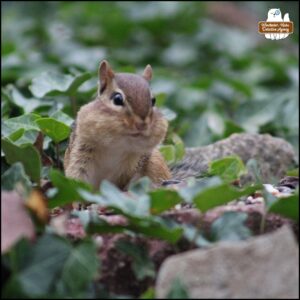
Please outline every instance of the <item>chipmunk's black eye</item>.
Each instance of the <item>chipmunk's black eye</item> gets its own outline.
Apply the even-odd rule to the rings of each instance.
[[[124,105],[124,102],[122,94],[118,93],[113,93],[111,97],[111,98],[113,101],[115,105],[122,106]]]
[[[151,100],[152,102],[152,106],[155,106],[156,100],[156,98],[154,96]]]

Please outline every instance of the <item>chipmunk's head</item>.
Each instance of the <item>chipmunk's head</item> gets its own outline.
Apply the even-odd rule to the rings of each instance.
[[[101,116],[105,116],[113,134],[126,137],[127,141],[138,145],[153,147],[162,141],[165,136],[167,129],[167,122],[155,106],[155,98],[150,89],[149,83],[152,77],[152,69],[150,65],[146,66],[142,75],[127,73],[114,73],[108,62],[104,60],[100,63],[99,70],[99,78],[100,82],[98,92],[99,106],[101,109]]]

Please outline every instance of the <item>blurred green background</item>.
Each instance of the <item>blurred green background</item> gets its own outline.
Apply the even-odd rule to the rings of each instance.
[[[206,145],[236,132],[242,131],[267,133],[284,138],[291,142],[298,152],[299,120],[299,101],[298,97],[299,79],[298,71],[299,31],[299,2],[91,2],[23,2],[5,1],[0,3],[2,8],[2,72],[1,76],[2,94],[2,119],[17,116],[24,112],[18,103],[19,98],[25,99],[32,108],[26,110],[46,115],[55,109],[62,110],[72,116],[72,111],[69,99],[63,96],[34,98],[29,89],[32,79],[44,71],[55,70],[64,74],[77,74],[81,72],[91,72],[92,77],[81,86],[76,95],[77,106],[89,101],[96,95],[97,77],[97,69],[100,61],[105,57],[116,71],[141,72],[147,63],[151,64],[154,70],[152,88],[157,97],[158,105],[164,107],[164,112],[172,119],[170,129],[180,135],[187,146],[195,146]],[[283,15],[289,12],[290,20],[294,22],[295,32],[286,39],[276,41],[268,40],[257,32],[257,23],[266,19],[269,8],[280,8]]]

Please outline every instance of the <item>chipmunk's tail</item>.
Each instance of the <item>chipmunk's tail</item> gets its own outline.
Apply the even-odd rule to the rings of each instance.
[[[291,144],[280,138],[273,137],[268,134],[257,134],[244,133],[240,134],[234,134],[227,138],[207,146],[192,148],[187,148],[185,156],[180,162],[171,168],[172,175],[174,180],[181,180],[193,176],[198,176],[204,174],[208,169],[209,163],[214,160],[233,155],[239,156],[245,164],[252,158],[257,160],[263,180],[270,180],[276,178],[281,178],[285,175],[287,170],[298,165],[297,157]]]

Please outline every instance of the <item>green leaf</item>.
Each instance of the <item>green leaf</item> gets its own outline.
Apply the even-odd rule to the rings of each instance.
[[[26,130],[21,137],[14,141],[14,144],[20,146],[26,144],[34,144],[36,142],[39,132],[35,130]]]
[[[146,278],[147,277],[154,278],[155,274],[154,264],[148,255],[147,250],[144,245],[136,245],[128,241],[124,240],[118,240],[116,244],[116,248],[132,258],[133,259],[132,268],[136,277],[138,280],[142,280]]]
[[[179,136],[177,134],[173,133],[171,137],[175,147],[175,155],[176,161],[180,161],[184,156],[185,152],[185,147],[183,142]]]
[[[1,144],[5,157],[6,161],[10,164],[17,162],[21,162],[23,164],[26,174],[34,181],[39,184],[40,177],[41,173],[41,161],[39,153],[33,145],[29,144],[25,144],[21,146],[17,146],[5,139],[2,139]]]
[[[299,177],[299,168],[297,168],[287,171],[286,175],[289,176],[295,176]]]
[[[244,132],[244,129],[237,124],[230,120],[225,120],[225,127],[223,135],[223,138],[229,137],[231,134],[236,133]]]
[[[50,115],[49,117],[50,117],[56,120],[61,122],[70,127],[74,121],[75,120],[70,117],[70,116],[66,114],[61,111],[56,111],[56,112]]]
[[[228,202],[236,199],[242,196],[250,195],[261,188],[261,185],[251,186],[244,189],[239,189],[235,188],[228,184],[225,183],[218,186],[211,187],[206,189],[202,191],[194,197],[193,201],[198,209],[203,213],[210,209],[224,204]]]
[[[167,220],[163,219],[159,216],[155,216],[146,218],[135,218],[127,216],[131,223],[128,229],[134,232],[141,233],[148,236],[165,240],[173,244],[177,242],[182,235],[183,229],[174,222]]]
[[[175,151],[175,147],[172,145],[161,145],[159,149],[161,154],[162,154],[164,158],[167,162],[169,164],[171,164],[175,162],[176,158]]]
[[[216,160],[210,163],[208,173],[211,175],[215,175],[219,176],[226,182],[231,182],[238,178],[242,175],[246,173],[246,168],[240,158],[236,156],[229,156],[218,160]]]
[[[210,187],[218,186],[222,184],[222,180],[218,177],[210,177],[208,178],[204,177],[206,178],[196,179],[192,178],[188,181],[187,182],[188,186],[180,189],[178,191],[181,197],[188,203],[192,203],[194,197],[202,191]]]
[[[247,161],[246,166],[247,169],[249,174],[252,174],[255,179],[255,183],[258,184],[262,184],[263,181],[260,168],[259,169],[259,165],[256,159],[255,159],[252,158]]]
[[[145,176],[136,181],[131,183],[129,187],[129,192],[130,192],[137,195],[144,195],[144,194],[149,192],[151,188],[151,180],[149,179],[150,178]]]
[[[4,137],[6,137],[21,129],[25,131],[28,130],[35,130],[39,131],[39,128],[35,122],[37,119],[42,118],[38,115],[34,114],[30,113],[32,114],[27,114],[12,118],[6,120],[2,122],[2,133]]]
[[[93,189],[85,182],[66,177],[59,171],[51,168],[49,175],[52,183],[56,188],[54,195],[48,195],[48,197],[52,199],[48,202],[49,208],[53,208],[59,206],[61,206],[72,203],[76,201],[80,201],[82,198],[77,190],[81,189],[90,191]]]
[[[95,279],[98,273],[99,265],[99,259],[97,253],[97,249],[95,245],[92,241],[88,240],[84,240],[77,245],[76,244],[67,258],[64,262],[60,277],[57,285],[57,289],[58,293],[70,297],[71,295],[75,296],[82,291],[86,289],[87,285],[93,280]]]
[[[297,222],[299,219],[299,194],[297,191],[297,193],[291,196],[287,197],[278,198],[277,201],[273,202],[270,206],[268,210],[268,212],[279,214],[285,217],[296,220]]]
[[[66,260],[70,254],[72,248],[69,242],[58,237],[45,234],[47,235],[42,236],[32,248],[30,257],[27,261],[25,268],[18,274],[18,280],[26,293],[32,297],[47,295],[50,291],[53,283],[62,269]]]
[[[177,278],[175,278],[172,283],[171,287],[167,295],[166,299],[189,299],[189,295],[188,294],[187,289],[183,283]]]
[[[45,96],[49,96],[61,94],[68,95],[74,95],[80,85],[84,82],[91,78],[91,73],[83,73],[76,76],[66,75],[52,71],[48,71],[41,74],[37,77],[32,80],[32,84],[29,88],[35,97],[41,98]]]
[[[139,298],[140,299],[155,299],[155,289],[152,287],[149,288],[144,292],[142,294]]]
[[[173,222],[165,220],[159,217],[133,217],[122,212],[123,211],[118,211],[118,213],[124,215],[127,219],[129,223],[128,225],[111,225],[102,219],[98,219],[97,222],[94,220],[88,224],[86,231],[90,234],[117,233],[126,232],[130,231],[134,233],[143,234],[143,235],[168,241],[169,242],[174,244],[179,240],[182,235],[183,230]],[[87,193],[85,193],[86,199],[87,197]]]
[[[226,240],[229,241],[237,241],[246,239],[251,236],[251,231],[244,224],[247,219],[248,215],[244,212],[240,212],[230,211],[231,212],[226,212],[221,216],[215,220],[211,226],[210,233],[211,233],[211,237],[213,241],[222,241]]]
[[[66,139],[69,135],[71,130],[70,127],[61,122],[56,120],[52,118],[41,118],[36,121],[36,122],[40,129],[44,134],[49,136],[55,143],[58,143]]]
[[[164,189],[157,189],[153,191],[152,190],[149,194],[151,203],[151,213],[154,214],[158,214],[173,207],[182,201],[181,198],[177,192],[172,190]]]
[[[101,204],[105,205],[109,205],[114,208],[122,210],[125,213],[131,216],[138,216],[136,217],[144,216],[148,216],[149,214],[150,203],[148,195],[142,195],[136,199],[131,198],[127,195],[119,190],[116,186],[105,180],[101,182],[100,190],[103,197],[99,198]]]
[[[10,98],[13,103],[19,107],[25,112],[23,113],[30,113],[34,111],[37,108],[41,106],[51,106],[51,104],[48,100],[47,102],[43,101],[33,98],[27,98],[22,95],[15,86],[9,84],[8,89],[11,93],[11,97]]]
[[[212,243],[204,237],[204,235],[200,233],[200,232],[199,228],[197,228],[191,225],[181,224],[182,227],[184,231],[183,230],[183,235],[189,242],[193,243],[199,247],[203,248],[206,247],[210,246]]]
[[[9,135],[8,138],[10,141],[14,142],[19,139],[21,138],[25,131],[24,128],[20,128]]]
[[[161,107],[160,110],[166,120],[169,121],[169,122],[174,120],[175,118],[176,120],[177,115],[174,111],[169,108],[165,107]]]
[[[75,297],[86,290],[91,281],[97,276],[99,265],[99,260],[95,244],[89,240],[78,241],[73,247],[68,240],[51,234],[45,234],[38,239],[35,245],[30,245],[20,248],[20,243],[17,244],[19,250],[13,256],[9,256],[10,264],[15,266],[15,272],[12,281],[6,289],[6,293],[9,294],[10,298],[15,296],[16,292],[30,296],[30,298],[42,297],[51,298],[53,294],[56,298],[63,297],[63,298],[72,296]],[[18,291],[12,289],[18,287]]]
[[[31,189],[31,183],[29,178],[25,173],[24,167],[23,167],[22,163],[18,162],[17,162],[11,166],[7,171],[5,171],[1,177],[1,185],[3,190],[14,190],[20,183],[27,192]]]
[[[87,201],[97,203],[105,207],[114,209],[116,213],[124,215],[130,223],[125,226],[109,226],[104,220],[99,220],[90,224],[89,225],[87,230],[91,233],[117,232],[121,232],[128,230],[150,236],[163,239],[168,241],[174,243],[182,236],[182,229],[174,224],[174,222],[169,222],[157,216],[151,216],[149,209],[149,197],[146,195],[142,195],[132,200],[127,194],[121,192],[113,185],[107,181],[103,181],[101,185],[101,195],[92,193],[84,190],[78,190],[82,198]]]
[[[83,199],[90,202],[99,204],[103,206],[112,208],[122,212],[124,214],[131,216],[140,217],[145,216],[149,216],[150,212],[150,202],[149,198],[146,194],[134,199],[122,192],[116,187],[108,181],[103,180],[100,187],[101,195],[97,194],[93,194],[87,191],[79,190],[79,192]]]

